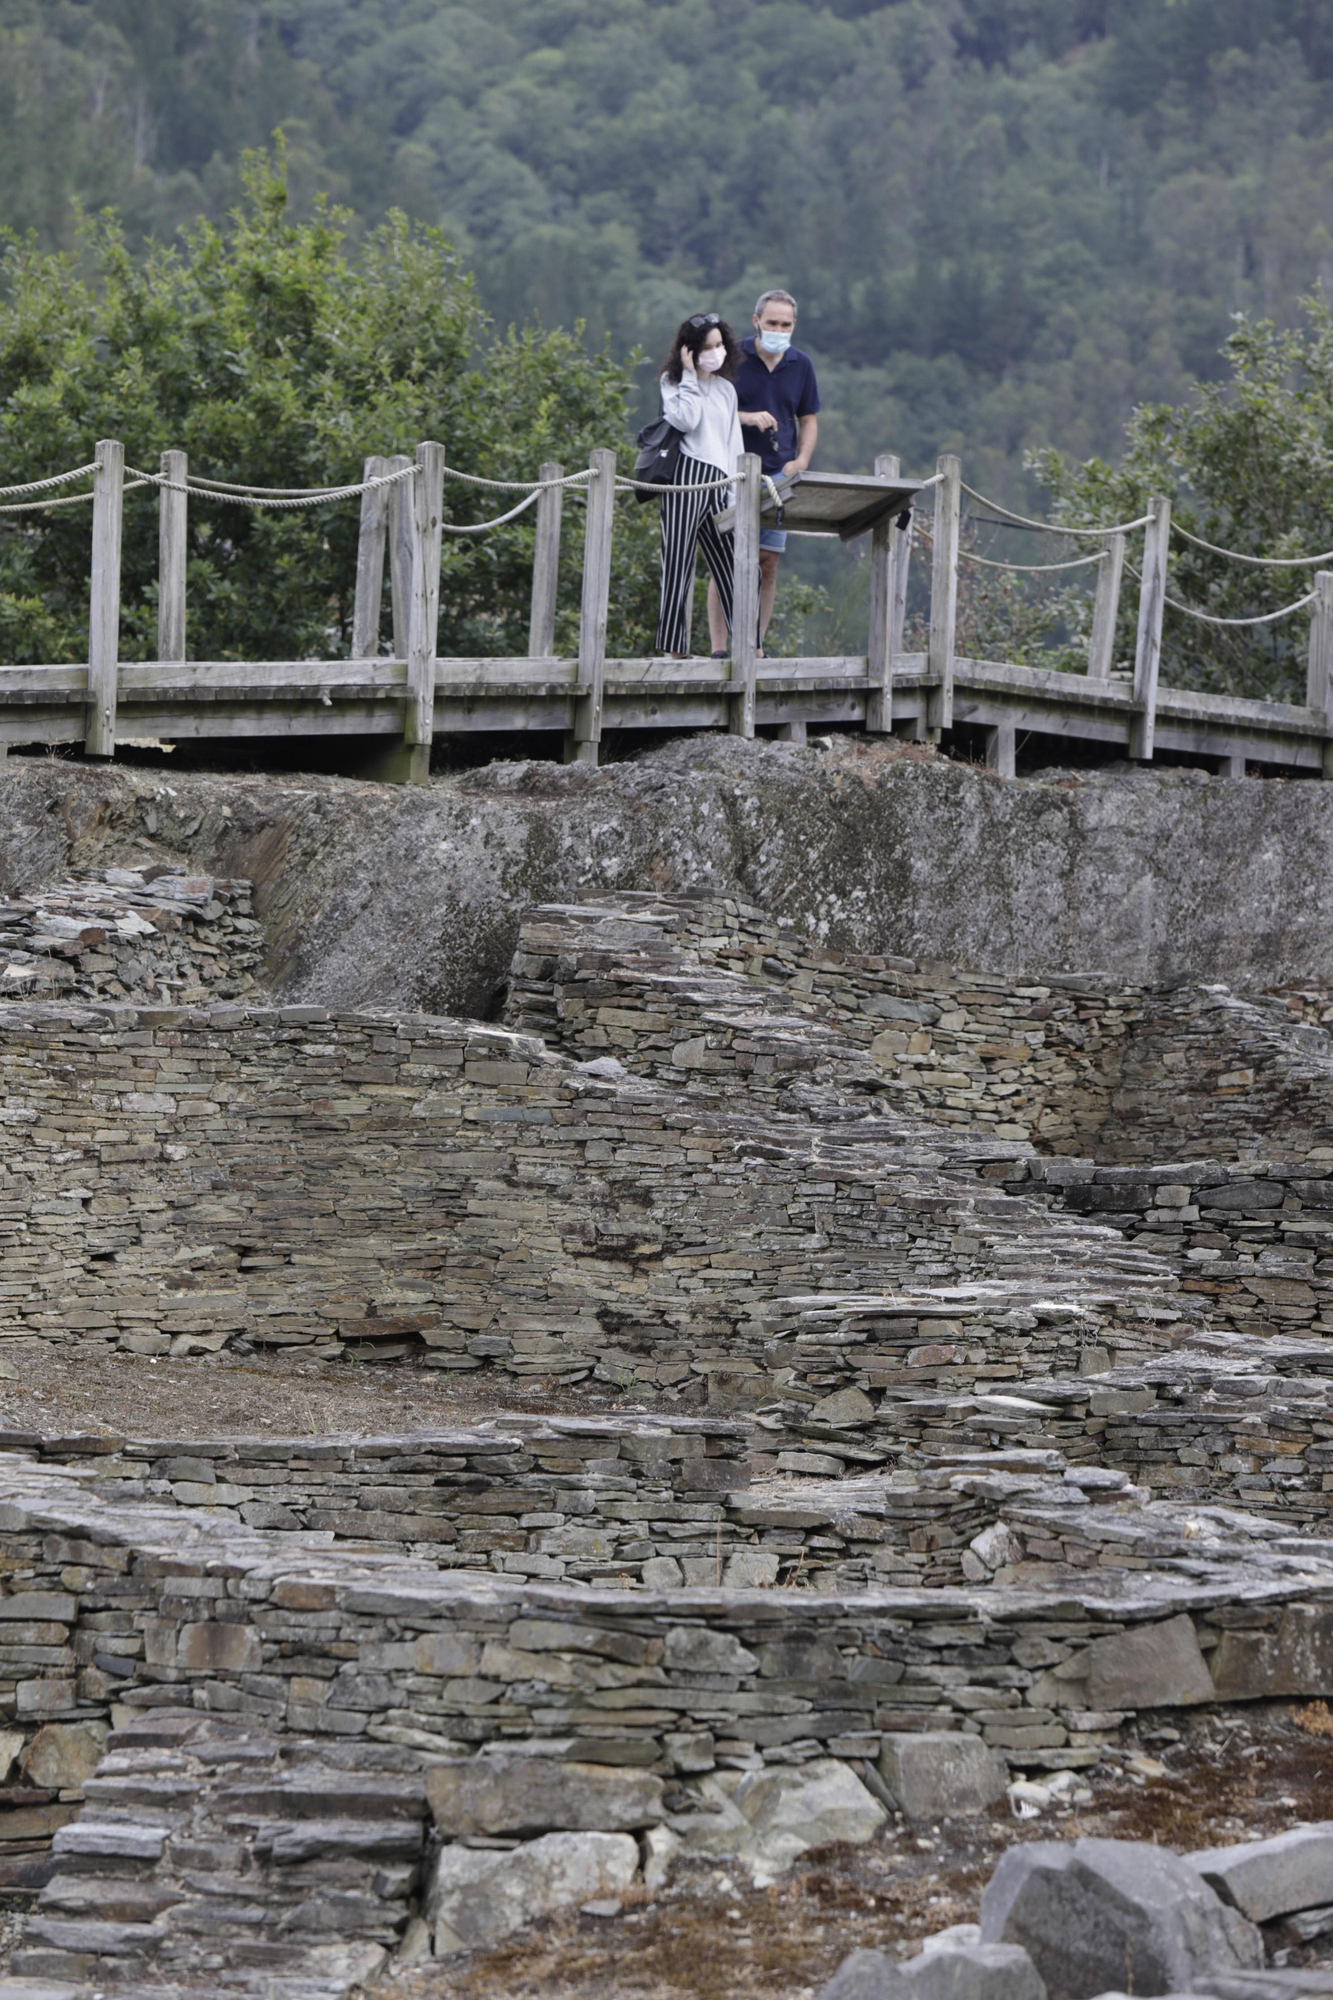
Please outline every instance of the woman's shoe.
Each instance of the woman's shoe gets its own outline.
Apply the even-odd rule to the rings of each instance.
[[[726,649],[712,652],[710,657],[714,660],[724,661],[729,657]]]

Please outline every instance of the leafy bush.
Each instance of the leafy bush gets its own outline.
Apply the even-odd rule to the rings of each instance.
[[[176,247],[152,246],[137,260],[113,212],[83,223],[78,252],[50,253],[31,236],[5,238],[0,326],[0,484],[30,480],[91,460],[99,437],[122,438],[128,466],[155,471],[163,448],[185,448],[192,471],[225,481],[296,487],[354,482],[369,452],[413,451],[423,437],[443,441],[449,464],[493,478],[530,479],[547,458],[577,469],[596,445],[624,445],[628,368],[584,347],[578,332],[493,332],[471,280],[441,233],[393,213],[348,255],[346,214],[320,201],[308,222],[290,220],[282,147],[246,158],[244,203],[221,228],[201,220]],[[188,568],[188,647],[193,658],[291,659],[345,653],[350,633],[358,520],[356,502],[281,514],[191,499]],[[0,643],[9,662],[87,658],[89,510],[70,507],[0,517]],[[531,513],[492,535],[445,539],[439,648],[445,653],[522,652],[526,646],[533,526]],[[154,488],[127,493],[122,578],[122,658],[154,658],[156,646],[157,511]],[[640,650],[656,608],[655,512],[621,507],[617,520],[611,649]],[[569,503],[559,603],[562,644],[577,626],[581,514]],[[513,503],[508,497],[449,482],[445,520],[483,520]]]
[[[1271,321],[1238,320],[1226,346],[1230,380],[1201,386],[1180,406],[1149,405],[1133,413],[1123,460],[1116,468],[1097,458],[1072,466],[1054,451],[1034,453],[1029,463],[1056,498],[1056,516],[1077,526],[1137,517],[1153,492],[1172,495],[1174,525],[1225,549],[1273,558],[1333,552],[1333,314],[1321,291],[1304,301],[1306,327],[1280,331]],[[1167,607],[1161,677],[1166,685],[1303,702],[1309,618],[1300,612],[1270,625],[1229,630],[1205,625]],[[1293,602],[1312,589],[1312,569],[1254,567],[1214,555],[1173,534],[1167,592],[1179,602],[1220,617],[1252,617]],[[1133,664],[1138,591],[1127,573],[1116,638],[1117,664]],[[1127,561],[1138,567],[1132,544]]]

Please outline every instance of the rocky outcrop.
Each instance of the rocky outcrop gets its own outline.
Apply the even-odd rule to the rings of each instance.
[[[1115,980],[1214,979],[1249,988],[1333,980],[1333,798],[1318,783],[1228,783],[1173,769],[1061,773],[1015,782],[901,747],[835,739],[833,750],[695,736],[601,768],[508,762],[434,781],[425,792],[328,777],[252,777],[85,766],[10,756],[0,773],[0,889],[26,891],[79,867],[165,862],[185,871],[251,878],[270,935],[272,974],[284,998],[340,1008],[378,1007],[487,1016],[505,981],[524,907],[623,889],[720,892],[763,907],[826,945],[1017,972],[1054,970]]]

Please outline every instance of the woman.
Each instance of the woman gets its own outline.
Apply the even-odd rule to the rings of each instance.
[[[713,658],[725,658],[733,604],[734,548],[732,533],[719,530],[713,518],[732,502],[730,489],[716,482],[732,476],[743,450],[734,379],[741,355],[733,330],[716,312],[692,315],[680,325],[660,376],[663,415],[683,434],[676,485],[690,490],[664,492],[661,503],[662,580],[655,651],[684,659],[697,548],[701,548],[717,589],[719,607],[709,606]]]

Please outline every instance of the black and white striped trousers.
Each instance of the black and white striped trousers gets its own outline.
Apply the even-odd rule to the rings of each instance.
[[[696,546],[700,548],[715,582],[729,628],[732,620],[734,565],[734,537],[730,531],[719,531],[713,518],[730,503],[726,485],[706,490],[707,484],[726,476],[721,469],[681,455],[674,483],[702,490],[664,493],[660,503],[662,568],[660,607],[655,646],[656,653],[682,653],[686,650],[689,598],[695,575]]]

